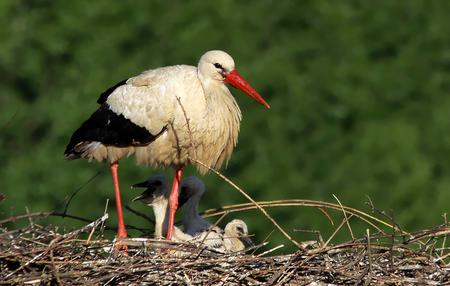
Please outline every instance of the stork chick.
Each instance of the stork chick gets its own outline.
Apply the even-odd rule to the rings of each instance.
[[[169,199],[168,184],[166,178],[162,175],[155,175],[140,183],[134,184],[131,188],[145,188],[146,190],[138,196],[133,199],[133,201],[140,201],[145,204],[153,207],[155,219],[155,230],[154,232],[155,238],[161,238],[166,235],[167,231],[169,208],[168,209]],[[174,225],[173,235],[172,240],[177,241],[184,241],[191,240],[192,236],[186,234]]]
[[[224,246],[227,251],[236,252],[242,251],[254,245],[252,241],[248,236],[248,230],[247,226],[245,222],[239,219],[234,219],[225,226],[224,233],[225,231],[224,240]]]

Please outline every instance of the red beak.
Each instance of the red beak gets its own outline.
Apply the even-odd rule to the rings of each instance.
[[[255,100],[262,104],[269,109],[270,109],[270,107],[268,103],[262,98],[256,90],[252,88],[248,82],[235,70],[234,70],[226,74],[225,75],[225,82],[240,90],[244,92]]]

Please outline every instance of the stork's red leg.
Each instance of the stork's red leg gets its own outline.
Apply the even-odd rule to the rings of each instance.
[[[118,162],[116,161],[110,165],[112,175],[114,184],[116,205],[118,220],[118,224],[117,237],[120,238],[125,238],[127,237],[127,233],[125,228],[123,215],[119,184],[118,175]],[[126,245],[116,245],[116,247],[122,248],[123,249],[127,249]]]
[[[178,167],[176,171],[169,200],[169,216],[167,234],[167,239],[171,241],[173,229],[175,216],[176,211],[178,207],[178,196],[179,190],[182,174],[182,167]]]

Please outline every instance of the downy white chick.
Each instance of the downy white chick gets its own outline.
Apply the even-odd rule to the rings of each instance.
[[[252,241],[248,236],[248,230],[247,226],[245,222],[239,219],[234,219],[225,226],[224,233],[225,231],[224,240],[224,245],[227,251],[236,252],[244,250],[254,245]]]

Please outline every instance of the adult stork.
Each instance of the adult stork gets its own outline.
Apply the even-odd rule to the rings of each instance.
[[[149,70],[121,82],[106,90],[97,101],[101,106],[74,133],[65,151],[66,158],[71,159],[84,158],[89,160],[106,161],[110,164],[114,185],[119,226],[117,236],[122,238],[127,236],[123,220],[118,177],[118,160],[124,157],[134,155],[138,164],[160,167],[173,167],[175,172],[170,199],[169,229],[166,237],[171,240],[175,212],[177,208],[178,192],[184,166],[189,163],[194,163],[201,174],[205,174],[209,169],[195,162],[191,162],[190,158],[194,158],[209,167],[218,168],[229,159],[237,141],[241,116],[241,112],[234,98],[225,84],[227,83],[241,90],[260,103],[269,108],[269,104],[236,72],[233,58],[222,50],[207,51],[200,59],[197,67],[185,65],[170,66]]]

